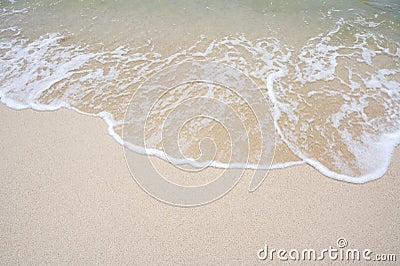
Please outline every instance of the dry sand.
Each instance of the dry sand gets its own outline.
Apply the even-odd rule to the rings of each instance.
[[[54,112],[16,111],[0,105],[1,132],[0,147],[1,152],[0,173],[1,178],[0,193],[0,264],[146,264],[169,265],[173,264],[198,265],[267,265],[270,261],[258,261],[256,252],[267,243],[270,248],[310,248],[321,249],[336,245],[336,238],[343,237],[347,239],[349,248],[369,248],[377,253],[395,253],[400,261],[400,148],[396,150],[391,166],[386,175],[380,179],[366,184],[356,185],[333,180],[322,175],[311,167],[306,165],[271,171],[262,186],[254,193],[247,193],[249,178],[245,176],[235,188],[223,198],[211,204],[195,208],[183,208],[166,205],[147,195],[132,179],[124,160],[123,149],[107,134],[106,125],[101,119],[82,115],[68,110],[61,110]],[[332,262],[325,258],[325,265]],[[297,266],[305,262],[295,262]]]

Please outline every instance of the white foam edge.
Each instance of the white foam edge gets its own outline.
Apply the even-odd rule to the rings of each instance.
[[[274,122],[277,132],[281,138],[293,152],[297,156],[301,159],[300,161],[288,162],[269,165],[238,163],[224,163],[216,161],[210,161],[198,162],[188,159],[178,159],[167,155],[162,151],[155,149],[146,148],[126,143],[113,129],[115,123],[112,114],[104,111],[94,114],[84,112],[64,102],[54,105],[48,105],[32,103],[26,104],[22,104],[9,98],[5,98],[4,95],[0,94],[0,100],[7,106],[13,109],[20,110],[30,108],[39,111],[54,111],[63,108],[69,109],[77,112],[81,114],[102,118],[106,123],[108,127],[108,133],[121,145],[126,147],[134,152],[146,155],[156,156],[161,159],[169,161],[175,164],[186,164],[196,167],[211,166],[217,168],[245,169],[262,170],[279,169],[306,163],[310,165],[324,175],[334,179],[351,183],[365,183],[382,177],[386,172],[390,164],[395,147],[400,143],[400,131],[390,134],[386,134],[382,136],[386,140],[390,140],[390,143],[380,141],[380,145],[385,145],[387,155],[384,159],[381,167],[375,171],[365,175],[356,177],[340,174],[332,171],[321,163],[316,160],[310,159],[297,148],[293,146],[290,142],[286,140],[277,122],[279,110],[279,103],[274,95],[273,86],[273,82],[269,82],[268,86],[268,95],[273,105],[274,117]]]
[[[99,117],[103,119],[107,125],[108,129],[108,134],[114,138],[118,143],[132,151],[140,154],[154,156],[172,163],[181,165],[186,164],[196,167],[212,166],[216,168],[231,169],[246,169],[261,170],[280,169],[302,164],[306,163],[313,167],[324,175],[334,179],[351,183],[364,183],[375,180],[381,177],[386,173],[391,161],[394,150],[400,143],[400,131],[390,134],[384,134],[382,137],[386,140],[390,139],[390,143],[379,143],[386,146],[386,157],[381,167],[375,171],[363,176],[354,177],[337,173],[332,171],[321,163],[315,160],[309,158],[301,152],[288,141],[284,137],[277,123],[276,119],[273,120],[278,133],[282,139],[289,147],[301,160],[297,161],[288,162],[269,165],[238,163],[224,163],[216,161],[209,161],[199,162],[185,158],[183,159],[174,158],[165,154],[163,151],[138,146],[125,142],[113,129],[115,123],[112,114],[103,111],[95,114],[84,112],[64,102],[57,105],[48,105],[32,103],[28,104],[22,104],[11,99],[6,98],[0,95],[0,101],[10,108],[17,110],[30,109],[41,111],[55,111],[59,109],[64,108],[75,111],[81,114],[95,117]],[[276,110],[278,102],[274,102],[274,111]],[[268,93],[270,97],[273,93],[270,89]],[[276,100],[275,96],[271,98]]]

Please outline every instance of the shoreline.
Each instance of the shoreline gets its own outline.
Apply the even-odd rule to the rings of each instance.
[[[41,112],[30,110],[15,111],[1,104],[0,109],[2,127],[0,172],[2,177],[0,227],[2,239],[0,260],[5,264],[71,263],[90,264],[105,263],[164,264],[181,263],[197,265],[203,264],[260,264],[256,252],[266,244],[271,248],[324,248],[335,245],[337,238],[345,237],[349,248],[368,248],[377,253],[399,253],[400,229],[398,222],[400,218],[400,147],[396,148],[389,168],[384,177],[364,184],[352,184],[334,180],[324,176],[307,164],[283,169],[271,170],[262,185],[253,193],[248,193],[249,175],[245,174],[238,184],[224,197],[210,204],[194,208],[179,208],[161,203],[144,192],[135,182],[130,175],[124,159],[122,147],[108,134],[106,124],[102,120],[64,109],[53,112]]]

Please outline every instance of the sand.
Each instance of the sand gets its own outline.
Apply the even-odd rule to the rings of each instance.
[[[360,185],[336,181],[322,175],[310,166],[303,165],[270,172],[266,180],[256,192],[248,194],[249,175],[245,176],[231,192],[216,202],[196,208],[183,208],[166,205],[149,196],[137,185],[130,175],[124,159],[123,150],[107,132],[106,124],[99,118],[90,117],[68,110],[60,110],[53,112],[38,112],[30,110],[16,111],[0,105],[1,132],[0,145],[1,154],[0,159],[0,264],[143,264],[169,265],[173,264],[198,265],[271,265],[271,261],[258,261],[256,252],[266,244],[271,248],[309,248],[320,249],[335,245],[339,236],[347,239],[349,248],[370,249],[377,253],[395,253],[400,261],[400,148],[396,150],[390,167],[386,175],[378,180]],[[329,264],[330,260],[326,259],[322,263]],[[301,266],[305,262],[293,262]]]

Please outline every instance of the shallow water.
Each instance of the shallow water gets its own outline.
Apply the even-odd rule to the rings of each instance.
[[[133,94],[147,79],[162,70],[180,63],[203,60],[225,64],[234,67],[250,77],[262,91],[271,107],[274,125],[267,120],[261,122],[261,126],[275,126],[277,131],[276,150],[272,168],[284,167],[303,162],[308,163],[329,177],[352,182],[364,182],[378,178],[385,173],[393,151],[400,139],[400,34],[400,5],[398,1],[190,1],[2,1],[0,5],[0,96],[2,102],[13,108],[33,108],[39,110],[53,110],[64,106],[84,113],[103,117],[109,126],[109,131],[121,144],[124,115]],[[166,145],[179,141],[181,150],[170,148],[169,156],[181,157],[191,164],[196,157],[201,161],[212,159],[220,166],[250,167],[247,156],[236,156],[243,153],[233,147],[240,141],[224,142],[232,132],[224,133],[224,129],[203,121],[191,121],[178,135],[164,136]],[[189,91],[182,87],[179,94],[168,95],[162,99],[155,114],[176,108],[173,104]],[[204,157],[197,143],[204,137],[214,138],[217,151],[209,158]],[[223,99],[232,99],[233,95],[219,93],[216,87],[193,86],[190,93],[198,95],[217,95]],[[260,142],[250,117],[246,117],[251,148]],[[162,143],[148,141],[148,150],[162,150]],[[130,139],[137,151],[142,153],[141,140]],[[147,117],[137,117],[138,128],[142,128]],[[149,124],[153,123],[155,129],[161,122],[149,115]],[[150,140],[158,136],[154,129],[145,136]],[[143,99],[141,104],[148,106],[155,103]],[[261,160],[261,167],[269,167],[269,162]]]

